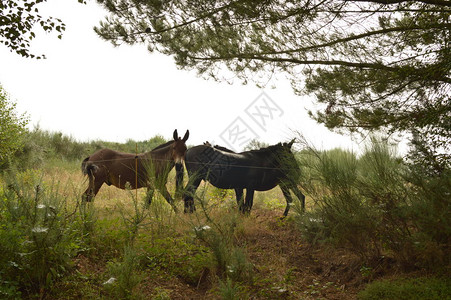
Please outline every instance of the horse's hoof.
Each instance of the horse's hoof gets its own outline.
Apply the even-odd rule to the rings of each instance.
[[[184,213],[195,213],[193,212],[197,209],[194,207],[185,207],[184,209]]]

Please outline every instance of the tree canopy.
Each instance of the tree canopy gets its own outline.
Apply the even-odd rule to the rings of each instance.
[[[60,18],[47,17],[47,19],[40,14],[37,5],[48,0],[2,0],[0,3],[0,42],[6,46],[12,51],[24,57],[41,59],[46,57],[43,55],[38,55],[31,53],[30,48],[31,41],[36,37],[35,26],[38,25],[46,32],[51,32],[55,30],[58,34],[60,40],[65,29],[65,25]],[[85,3],[85,0],[77,0],[81,3]]]
[[[252,80],[260,84],[264,83],[275,73],[285,73],[291,81],[296,94],[312,94],[316,96],[317,110],[310,113],[313,118],[332,129],[355,132],[382,129],[419,133],[433,147],[449,150],[449,142],[451,130],[451,1],[442,0],[408,1],[343,1],[321,0],[315,1],[243,0],[201,1],[125,0],[98,0],[111,14],[94,29],[98,34],[115,45],[145,43],[150,51],[157,51],[174,57],[177,65],[182,68],[197,69],[200,74],[220,80],[225,80],[224,65],[244,82]]]

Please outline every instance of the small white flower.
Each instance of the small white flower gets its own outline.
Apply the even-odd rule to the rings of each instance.
[[[36,208],[40,209],[44,209],[46,206],[44,204],[40,204],[36,206],[38,207]]]
[[[309,218],[309,221],[313,223],[317,223],[321,222],[321,220],[317,218]]]
[[[211,227],[207,225],[203,226],[196,227],[195,226],[194,231],[206,231],[211,229]]]
[[[9,264],[12,266],[17,268],[18,267],[20,266],[15,262],[11,261],[9,261]]]
[[[109,285],[114,283],[117,279],[113,277],[111,277],[111,278],[107,280],[107,281],[102,284],[104,285]]]
[[[38,227],[34,227],[32,230],[32,232],[37,233],[44,233],[48,231],[48,228],[44,227],[36,226]]]

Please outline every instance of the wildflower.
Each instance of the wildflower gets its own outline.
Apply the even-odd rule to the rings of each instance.
[[[49,228],[37,226],[38,227],[34,227],[31,231],[35,233],[43,233],[47,232]]]
[[[109,285],[114,283],[117,279],[113,277],[111,277],[111,278],[107,280],[107,281],[102,284],[104,285]]]

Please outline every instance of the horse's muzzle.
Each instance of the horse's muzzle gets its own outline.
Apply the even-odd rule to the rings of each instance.
[[[180,171],[183,170],[183,164],[181,160],[180,162],[176,162],[175,165],[176,171]]]

